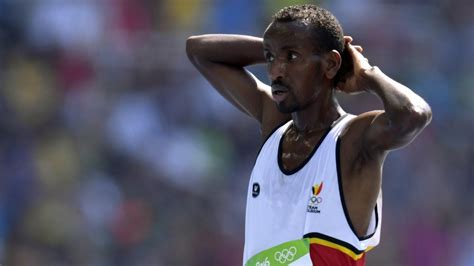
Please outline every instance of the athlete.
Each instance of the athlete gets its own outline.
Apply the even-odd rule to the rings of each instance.
[[[248,36],[215,34],[190,37],[187,41],[187,54],[192,62],[202,74],[228,101],[260,123],[263,143],[250,178],[247,200],[245,229],[244,265],[364,265],[366,252],[378,244],[381,224],[381,199],[382,166],[388,152],[406,145],[412,141],[431,120],[431,110],[427,103],[410,89],[390,78],[364,57],[362,47],[353,44],[353,38],[344,35],[340,24],[328,10],[312,5],[299,5],[284,8],[275,14],[262,38]],[[366,92],[376,95],[383,103],[384,109],[356,115],[344,113],[335,96],[336,91],[350,94]],[[246,70],[247,65],[266,63],[271,85],[266,85]]]

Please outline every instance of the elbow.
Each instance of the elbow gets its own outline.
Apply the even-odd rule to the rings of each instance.
[[[203,37],[198,35],[196,36],[191,36],[187,38],[186,43],[186,53],[188,57],[191,62],[195,63],[197,58],[199,54],[199,52],[202,47]]]
[[[186,53],[188,57],[192,62],[193,60],[194,54],[196,53],[196,49],[198,40],[198,37],[196,36],[190,36],[186,41]]]
[[[431,124],[432,118],[432,112],[431,108],[427,103],[423,114],[424,120],[424,127],[426,127],[430,122]]]
[[[398,124],[397,130],[400,135],[405,135],[409,136],[415,134],[416,135],[420,132],[431,122],[432,118],[432,110],[428,104],[424,103],[416,106],[412,106],[411,108],[407,108],[404,117],[401,122],[396,124]]]
[[[413,122],[415,125],[415,127],[420,129],[420,130],[424,128],[431,122],[432,118],[432,111],[430,106],[425,102],[422,105],[418,106],[413,110],[412,114],[412,118]]]

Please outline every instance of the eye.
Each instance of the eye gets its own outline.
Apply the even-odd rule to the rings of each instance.
[[[274,57],[270,52],[266,51],[264,52],[264,56],[267,62],[272,62],[274,61]]]
[[[298,58],[298,54],[295,53],[290,51],[287,56],[287,58],[289,61],[293,61]]]

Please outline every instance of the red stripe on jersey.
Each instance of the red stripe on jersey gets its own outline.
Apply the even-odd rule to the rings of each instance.
[[[365,266],[365,252],[359,259],[355,260],[351,257],[343,252],[334,248],[333,248],[318,244],[310,244],[310,255],[312,262],[313,266]]]

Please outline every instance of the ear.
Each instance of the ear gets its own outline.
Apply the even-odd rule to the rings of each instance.
[[[337,50],[332,50],[325,55],[325,75],[327,79],[333,80],[341,66],[341,62],[342,62],[341,56]]]

